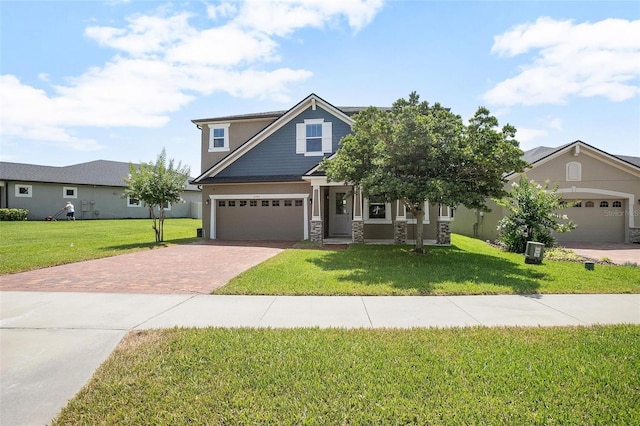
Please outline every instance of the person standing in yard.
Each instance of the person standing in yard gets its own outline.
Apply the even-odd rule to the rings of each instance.
[[[69,201],[68,200],[64,208],[66,211],[67,220],[74,220],[75,222],[75,212],[74,205]]]

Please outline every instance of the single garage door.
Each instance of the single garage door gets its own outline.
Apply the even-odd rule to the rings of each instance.
[[[274,199],[242,200],[236,199],[232,200],[217,200],[215,217],[216,229],[216,238],[224,240],[261,240],[284,241],[300,241],[304,239],[304,203],[302,199]]]
[[[625,206],[624,200],[593,200],[583,200],[580,205],[569,208],[563,211],[569,218],[573,222],[578,225],[577,228],[568,233],[557,234],[556,237],[559,242],[624,242],[625,234],[625,227],[626,219],[624,206]]]

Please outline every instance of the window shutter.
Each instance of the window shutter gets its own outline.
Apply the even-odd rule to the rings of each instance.
[[[322,125],[322,153],[332,153],[332,122],[323,122]]]
[[[304,154],[306,151],[306,125],[303,123],[296,123],[296,154]]]

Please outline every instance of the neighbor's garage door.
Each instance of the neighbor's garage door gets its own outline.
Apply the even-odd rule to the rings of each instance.
[[[624,242],[626,219],[623,200],[583,200],[580,207],[572,207],[563,211],[578,227],[570,232],[555,235],[559,242]]]
[[[260,199],[256,200],[218,200],[216,207],[216,238],[226,240],[274,240],[299,241],[304,239],[304,204],[302,199]]]

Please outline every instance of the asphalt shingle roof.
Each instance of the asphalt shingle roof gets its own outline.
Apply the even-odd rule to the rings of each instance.
[[[28,182],[39,182],[104,186],[126,187],[123,178],[129,175],[129,163],[103,160],[98,160],[69,166],[58,167],[6,162],[0,162],[0,180]],[[188,184],[187,190],[198,190],[196,186]]]

